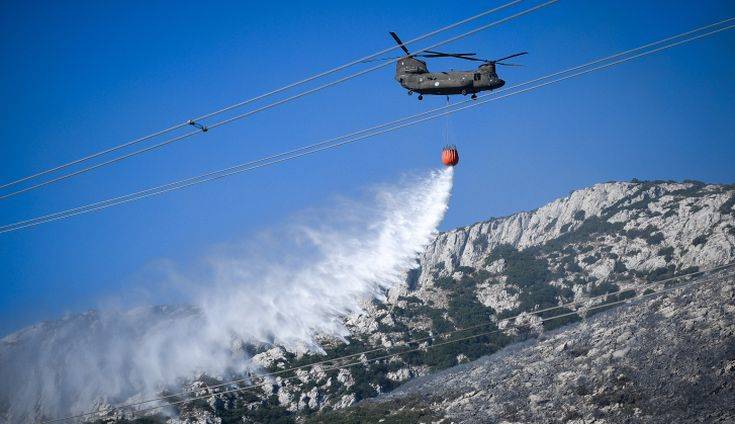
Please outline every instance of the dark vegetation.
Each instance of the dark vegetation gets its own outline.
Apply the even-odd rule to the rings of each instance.
[[[404,399],[377,403],[365,402],[344,410],[328,411],[306,417],[305,424],[355,424],[370,423],[393,424],[408,424],[436,422],[444,418],[426,406],[426,402],[416,399]]]
[[[672,260],[673,258],[674,248],[670,246],[667,247],[659,249],[658,254],[660,256],[664,256],[665,260],[668,262]]]
[[[707,241],[707,235],[703,234],[698,236],[692,241],[692,245],[697,246],[705,244]]]
[[[662,233],[658,232],[658,228],[652,225],[650,225],[642,229],[632,229],[625,232],[626,236],[630,238],[640,238],[645,240],[651,245],[657,245],[661,243],[664,239]]]
[[[483,251],[487,249],[489,244],[487,234],[482,233],[484,234],[477,235],[479,236],[473,240],[473,246],[475,250]]]
[[[735,194],[732,194],[729,199],[722,204],[719,209],[718,209],[721,214],[731,214],[735,215],[735,209],[733,209],[733,206],[735,206]]]
[[[541,248],[544,252],[549,253],[555,251],[560,251],[571,244],[585,242],[589,241],[592,235],[619,234],[623,228],[623,223],[611,223],[604,219],[597,216],[591,216],[583,221],[581,225],[575,230],[562,234],[558,237],[547,242]]]
[[[281,424],[291,424],[295,422],[294,415],[280,405],[276,396],[271,396],[260,403],[258,407],[251,410],[244,408],[237,408],[229,410],[222,410],[219,415],[222,419],[223,424],[228,423],[238,423],[243,422],[242,417],[252,420],[250,422]]]
[[[521,312],[547,308],[557,306],[561,298],[562,302],[571,298],[572,294],[570,289],[566,287],[560,288],[547,283],[558,278],[562,275],[551,270],[547,260],[536,256],[543,251],[538,248],[531,248],[520,251],[509,245],[500,245],[494,249],[486,259],[487,264],[503,258],[505,262],[504,274],[508,277],[508,283],[515,285],[519,288],[518,296],[519,306],[515,309],[498,314],[498,318],[504,318],[516,315]],[[572,316],[561,319],[545,322],[544,326],[550,329],[563,325],[576,319]],[[539,315],[543,318],[559,314],[559,309]]]

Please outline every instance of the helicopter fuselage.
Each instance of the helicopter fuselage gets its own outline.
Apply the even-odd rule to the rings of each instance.
[[[406,56],[397,60],[395,78],[409,93],[414,92],[421,94],[442,95],[465,94],[474,94],[478,92],[492,90],[502,87],[506,83],[497,75],[494,63],[486,63],[474,70],[466,71],[430,72],[425,62],[410,56]]]

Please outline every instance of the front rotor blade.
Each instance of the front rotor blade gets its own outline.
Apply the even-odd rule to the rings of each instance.
[[[513,66],[520,67],[525,65],[513,63],[497,62],[495,62],[496,65],[511,66]]]
[[[408,50],[399,38],[396,33],[391,31],[390,34],[396,42],[406,54],[406,55],[410,55],[410,53]]]

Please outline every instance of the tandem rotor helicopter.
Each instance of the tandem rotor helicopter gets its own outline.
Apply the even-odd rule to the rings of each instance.
[[[403,88],[407,89],[410,96],[415,92],[419,94],[418,99],[422,100],[424,95],[463,95],[472,94],[471,98],[476,100],[478,92],[493,90],[501,87],[506,83],[496,74],[496,65],[513,66],[522,66],[517,64],[502,62],[512,58],[527,54],[529,52],[520,52],[499,59],[489,60],[473,57],[477,53],[449,53],[427,50],[420,54],[411,54],[394,31],[389,33],[406,55],[399,58],[396,62],[396,71],[395,78]],[[429,72],[426,62],[416,58],[419,57],[427,58],[452,57],[472,61],[483,62],[476,70],[466,71]]]

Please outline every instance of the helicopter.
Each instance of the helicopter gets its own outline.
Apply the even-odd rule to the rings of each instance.
[[[397,57],[395,78],[403,88],[408,89],[408,96],[418,92],[418,100],[423,100],[423,95],[466,95],[471,93],[471,99],[476,100],[478,92],[498,89],[505,85],[505,81],[499,78],[496,71],[496,65],[513,66],[522,66],[514,63],[507,63],[503,61],[529,53],[527,52],[518,52],[499,59],[491,60],[476,58],[476,53],[446,53],[429,50],[425,50],[420,54],[411,54],[394,31],[389,33],[406,55],[398,58]],[[430,72],[425,62],[416,57],[430,58],[447,57],[453,57],[465,60],[483,62],[477,69],[468,71]]]

